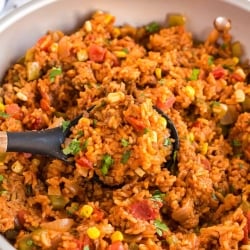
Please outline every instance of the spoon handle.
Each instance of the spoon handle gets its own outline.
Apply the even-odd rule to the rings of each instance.
[[[56,158],[63,160],[66,160],[66,156],[61,152],[61,145],[65,139],[62,136],[62,129],[60,126],[55,128],[38,131],[13,132],[0,131],[0,152],[24,152],[34,154],[38,154]]]

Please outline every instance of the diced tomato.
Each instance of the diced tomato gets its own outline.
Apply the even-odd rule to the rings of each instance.
[[[109,246],[107,250],[124,250],[124,247],[121,241],[117,241],[115,242],[110,245]]]
[[[249,240],[250,226],[250,211],[247,211],[245,214],[245,216],[247,220],[247,222],[244,228],[243,227],[244,233],[243,244],[247,244]]]
[[[70,56],[71,46],[71,45],[68,38],[66,37],[62,37],[59,42],[58,45],[58,54],[61,59],[62,59],[66,58]]]
[[[238,82],[244,81],[244,78],[238,74],[236,73],[232,73],[231,75],[231,79],[236,81],[236,82],[240,81]]]
[[[41,50],[47,50],[51,44],[52,43],[51,36],[49,35],[48,35],[41,37],[37,42],[36,46],[37,45]]]
[[[149,202],[149,201],[144,199],[144,200],[133,203],[130,207],[130,210],[133,216],[139,219],[146,220],[151,220],[156,219],[157,215],[157,213],[150,203]]]
[[[48,99],[42,98],[40,101],[40,105],[42,109],[43,110],[47,112],[49,112],[51,110],[50,103]]]
[[[91,169],[93,168],[93,163],[86,158],[85,156],[81,156],[80,158],[76,159],[76,163],[83,167]]]
[[[144,130],[146,127],[143,121],[131,116],[125,116],[126,121],[137,131],[139,132],[140,131]]]
[[[164,102],[163,102],[159,99],[157,99],[156,104],[157,107],[162,110],[166,110],[172,107],[176,100],[177,99],[173,96],[171,97],[170,97]]]
[[[19,224],[17,225],[23,228],[25,223],[25,216],[27,212],[23,210],[19,210],[21,211],[18,211],[16,216],[17,222],[15,223]]]
[[[91,217],[95,222],[99,222],[103,220],[104,216],[104,212],[99,208],[97,208],[95,207]]]
[[[201,162],[206,170],[211,170],[211,165],[208,159],[204,158],[205,159],[201,159]]]
[[[201,128],[202,125],[200,121],[195,121],[192,125],[192,127],[199,128]]]
[[[93,45],[90,45],[88,49],[88,53],[90,60],[98,63],[102,63],[104,61],[106,52],[106,49],[98,45],[95,44],[91,44]]]
[[[92,250],[92,244],[90,238],[86,235],[85,234],[82,240],[74,239],[75,243],[76,241],[77,247],[75,250],[81,250],[88,246],[90,250],[91,248]]]
[[[16,104],[14,103],[12,104],[7,104],[5,107],[5,112],[12,117],[18,120],[21,120],[23,118],[23,114],[20,107]]]
[[[212,71],[212,73],[213,75],[216,80],[220,79],[225,77],[226,73],[225,69],[221,68],[223,67],[219,67],[215,69]]]

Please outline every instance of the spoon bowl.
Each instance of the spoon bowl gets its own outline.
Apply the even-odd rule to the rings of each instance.
[[[27,153],[43,155],[49,157],[61,160],[67,163],[72,164],[72,157],[69,156],[63,153],[62,149],[62,145],[67,137],[69,136],[71,127],[77,124],[82,115],[78,115],[74,120],[73,119],[65,129],[63,126],[37,131],[11,132],[5,131],[0,131],[0,152],[23,152]],[[172,121],[163,111],[156,107],[154,108],[157,112],[166,119],[167,123],[167,127],[170,131],[170,136],[174,141],[171,155],[170,159],[165,162],[165,167],[171,170],[176,163],[176,154],[179,148],[179,142],[178,133],[174,124]]]

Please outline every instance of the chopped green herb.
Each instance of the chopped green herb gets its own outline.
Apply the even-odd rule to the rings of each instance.
[[[214,193],[212,193],[212,199],[214,200],[218,200],[216,194]]]
[[[220,48],[221,46],[221,49],[225,50],[228,46],[228,45],[224,43],[222,44],[221,44]]]
[[[66,210],[67,214],[72,215],[79,209],[79,204],[74,202],[72,203],[71,204],[71,205],[66,207]]]
[[[208,59],[208,65],[210,66],[214,64],[214,57],[213,56],[209,56]]]
[[[194,68],[192,71],[191,75],[189,79],[189,80],[194,81],[194,80],[198,80],[199,75],[200,73],[200,69]]]
[[[97,120],[95,119],[93,119],[93,127],[96,128],[97,124]]]
[[[54,82],[55,81],[55,77],[62,74],[62,70],[61,67],[53,67],[50,72],[49,75],[50,82]]]
[[[165,138],[163,144],[163,146],[167,147],[171,145],[172,143],[170,138]]]
[[[78,138],[83,136],[84,135],[84,131],[80,130],[77,132]]]
[[[235,189],[233,185],[231,183],[229,186],[229,193],[234,193],[235,191]]]
[[[169,230],[166,224],[160,220],[155,220],[154,223],[153,223],[156,228],[157,235],[158,234],[160,237],[164,234],[162,233]]]
[[[212,107],[216,106],[220,106],[222,104],[220,102],[216,101],[212,101],[211,104]]]
[[[88,143],[88,139],[86,139],[83,143],[81,147],[82,151],[83,150],[87,149]]]
[[[232,146],[235,147],[240,147],[241,146],[241,142],[239,140],[235,139],[232,141]]]
[[[124,152],[121,159],[121,163],[126,164],[128,161],[131,155],[131,151],[129,150],[128,150]]]
[[[80,143],[77,139],[73,139],[68,146],[63,149],[63,153],[66,155],[72,154],[73,155],[77,155],[75,154],[79,153],[81,148]]]
[[[0,181],[1,183],[4,179],[4,176],[2,175],[0,175]]]
[[[173,156],[173,161],[176,162],[177,158],[178,151],[176,150],[175,149]]]
[[[10,115],[2,111],[0,111],[0,117],[4,118],[8,118],[9,116]]]
[[[111,167],[113,163],[113,159],[109,154],[105,154],[102,159],[101,170],[101,171],[103,175],[107,175],[108,172],[110,167]]]
[[[123,138],[121,140],[121,144],[123,147],[127,147],[129,145],[129,141]]]
[[[33,244],[33,243],[32,239],[28,239],[26,242],[26,243],[28,246],[32,246]]]
[[[89,245],[85,245],[83,248],[83,250],[90,250]]]
[[[149,24],[145,27],[145,28],[147,32],[152,33],[156,32],[160,30],[160,26],[157,22],[153,22]]]
[[[144,134],[147,134],[149,131],[149,129],[147,128],[144,129]]]
[[[152,196],[151,199],[158,202],[163,202],[163,200],[166,195],[167,194],[163,193],[159,190],[155,190],[155,191]]]
[[[7,195],[8,193],[8,191],[3,189],[4,190],[0,190],[0,195]]]
[[[129,53],[129,52],[128,48],[124,48],[121,50],[127,54]]]
[[[62,124],[62,129],[64,133],[68,128],[70,124],[70,121],[63,121]]]
[[[244,168],[244,164],[240,163],[238,164],[241,170],[242,169]]]
[[[27,197],[29,197],[33,196],[33,189],[31,184],[25,184],[25,193]]]

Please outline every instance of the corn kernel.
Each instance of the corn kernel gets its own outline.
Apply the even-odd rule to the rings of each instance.
[[[88,53],[86,49],[82,49],[77,52],[77,57],[78,61],[81,61],[82,62],[87,60],[88,58]]]
[[[235,92],[235,97],[237,102],[240,103],[245,101],[245,94],[243,90],[241,89],[237,89]]]
[[[111,239],[112,243],[113,243],[117,241],[123,241],[124,238],[122,232],[118,231],[116,231],[111,235]]]
[[[85,31],[90,32],[92,31],[92,25],[91,21],[87,20],[84,25],[84,27]]]
[[[80,210],[80,216],[84,217],[89,218],[93,212],[93,207],[89,205],[86,204],[85,206],[84,204]]]
[[[89,238],[94,240],[95,239],[99,238],[100,236],[100,231],[97,227],[93,226],[91,228],[90,226],[87,230],[87,234]]]
[[[167,126],[167,121],[164,117],[160,117],[159,120],[159,124],[161,124],[163,128],[166,128]]]
[[[122,50],[118,51],[114,51],[114,54],[119,58],[126,58],[127,56],[127,52]]]
[[[217,114],[221,117],[225,115],[228,110],[228,106],[226,104],[220,103],[215,103],[214,105],[213,103],[212,110],[213,112]]]
[[[0,112],[4,112],[5,110],[5,106],[1,101],[0,103]]]
[[[203,143],[201,147],[201,154],[205,155],[207,153],[208,149],[208,143]]]
[[[194,142],[194,136],[193,132],[191,132],[188,134],[188,138],[190,142]]]
[[[52,43],[50,47],[50,51],[53,52],[57,52],[58,50],[58,43]]]
[[[13,172],[18,174],[22,172],[23,170],[23,166],[19,161],[15,161],[12,165],[11,168]]]
[[[189,86],[186,86],[184,90],[185,92],[188,96],[189,97],[192,99],[194,99],[195,95],[195,90],[192,86],[188,85]]]
[[[120,29],[116,27],[116,28],[113,29],[113,35],[116,39],[121,33]]]
[[[41,160],[35,158],[33,159],[32,160],[32,164],[37,167],[39,166],[41,162],[39,161]]]
[[[81,119],[80,117],[79,124],[89,126],[91,123],[90,119],[86,118],[87,117],[82,117]]]
[[[109,14],[108,14],[105,16],[104,23],[107,24],[111,23],[112,19],[113,21],[113,16]]]
[[[125,98],[125,94],[122,92],[112,92],[108,94],[107,97],[107,101],[110,103],[115,103],[121,101],[123,101]]]
[[[236,75],[237,74],[244,79],[246,78],[246,75],[244,71],[242,70],[244,69],[238,68],[235,70]]]
[[[237,65],[239,62],[239,58],[238,57],[234,57],[232,58],[234,65]]]
[[[159,81],[162,77],[162,72],[161,68],[157,68],[156,67],[155,72],[156,77]]]

